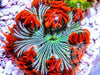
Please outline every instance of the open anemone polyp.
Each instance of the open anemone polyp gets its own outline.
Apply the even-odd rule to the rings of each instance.
[[[90,34],[88,30],[86,29],[82,29],[80,26],[80,20],[84,19],[83,18],[81,7],[74,10],[71,10],[71,8],[69,8],[67,4],[62,1],[54,1],[44,2],[40,0],[36,1],[33,0],[32,5],[32,9],[30,10],[23,10],[16,15],[15,20],[16,24],[13,25],[13,29],[8,26],[8,28],[10,31],[9,35],[2,32],[6,38],[6,41],[4,41],[5,45],[5,46],[1,47],[4,48],[6,50],[6,54],[8,55],[12,55],[14,61],[15,60],[16,60],[19,68],[24,70],[27,74],[32,75],[72,75],[79,69],[78,67],[81,59],[82,59],[84,51],[90,42]]]

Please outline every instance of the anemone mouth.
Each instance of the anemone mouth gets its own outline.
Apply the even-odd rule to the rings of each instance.
[[[60,40],[60,38],[56,36],[52,36],[47,34],[45,38],[46,41],[47,39],[47,42],[54,43],[58,43]]]
[[[51,38],[47,40],[51,41],[55,41],[59,38],[55,37],[49,37]]]

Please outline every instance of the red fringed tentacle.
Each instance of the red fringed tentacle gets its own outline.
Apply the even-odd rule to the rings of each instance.
[[[31,28],[33,29],[34,28],[34,23],[37,27],[40,27],[41,24],[38,18],[37,17],[34,13],[33,14],[27,11],[27,10],[23,10],[17,14],[15,18],[16,23],[18,23],[20,21],[24,23],[24,25],[30,25]],[[24,22],[23,21],[24,21]]]
[[[63,75],[74,75],[76,72],[76,70],[74,70],[69,67],[68,66],[68,70],[65,68],[64,67]]]
[[[39,6],[39,4],[43,3],[42,2],[42,0],[33,0],[31,3],[31,7],[32,9],[34,5],[37,9]]]
[[[85,44],[89,44],[90,42],[90,32],[86,29],[82,30],[85,31],[80,33],[79,34],[75,32],[71,33],[69,36],[69,42],[71,45],[75,45],[79,43],[83,43],[83,45],[85,41]]]
[[[24,51],[22,57],[18,58],[17,63],[19,68],[24,70],[24,71],[30,75],[37,75],[37,71],[34,69],[32,69],[31,64],[34,63],[33,57],[34,59],[37,55],[37,53],[32,49],[35,47],[31,46],[30,46],[25,53]]]
[[[2,46],[2,48],[4,48],[6,52],[7,55],[14,55],[13,52],[14,50],[12,50],[12,47],[14,47],[12,45],[12,43],[16,41],[16,37],[13,36],[13,35],[4,33],[1,31],[2,34],[6,37],[6,41],[3,41],[5,45],[5,46]],[[10,32],[13,32],[13,29],[9,27],[7,24],[8,29],[9,29]],[[8,41],[6,42],[6,41]],[[16,54],[15,55],[16,55]]]
[[[49,3],[47,4],[50,5],[51,8],[46,11],[46,12],[47,13],[42,16],[45,17],[45,22],[46,20],[45,24],[45,28],[46,26],[47,28],[51,26],[55,29],[57,27],[62,27],[62,21],[63,19],[65,23],[68,23],[69,21],[69,15],[66,14],[66,12],[71,12],[71,9],[65,5],[67,4],[62,1],[52,1]],[[58,17],[57,21],[55,23],[55,18]]]
[[[51,59],[46,61],[48,68],[48,74],[51,75],[61,75],[60,70],[62,61],[60,57],[59,60],[56,60],[53,55]],[[48,65],[49,65],[49,66],[48,67]]]
[[[73,57],[76,57],[76,60],[75,58],[73,60],[72,58],[72,63],[77,63],[81,60],[83,56],[83,52],[79,50],[78,51],[75,47],[71,47],[70,50],[72,50],[73,53],[70,55]]]
[[[78,8],[80,9],[73,9],[73,11],[77,11],[75,15],[74,16],[73,21],[82,20],[84,18],[81,7]]]

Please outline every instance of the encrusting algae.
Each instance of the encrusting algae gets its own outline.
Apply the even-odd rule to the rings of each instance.
[[[86,29],[82,29],[80,25],[80,21],[84,18],[82,11],[83,10],[81,6],[77,7],[79,8],[71,7],[68,2],[61,0],[33,0],[31,4],[31,9],[23,10],[16,15],[15,19],[16,25],[15,23],[11,29],[7,24],[7,26],[10,32],[9,34],[4,33],[1,31],[4,36],[6,37],[6,41],[2,41],[6,44],[5,45],[1,47],[4,48],[6,52],[7,55],[12,55],[13,61],[15,61],[16,59],[17,67],[18,67],[23,70],[29,75],[73,75],[79,70],[78,66],[80,65],[80,61],[84,55],[84,52],[87,47],[90,43],[90,32]],[[73,0],[67,0],[73,2],[77,3]],[[87,0],[85,0],[84,3],[89,1]]]

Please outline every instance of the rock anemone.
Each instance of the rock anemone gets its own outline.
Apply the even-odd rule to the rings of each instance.
[[[31,4],[31,9],[23,10],[16,15],[15,19],[16,25],[15,23],[11,29],[8,25],[8,28],[10,32],[10,33],[7,34],[2,32],[6,38],[6,41],[2,41],[6,44],[5,45],[1,47],[5,49],[7,55],[12,55],[13,61],[16,61],[18,67],[23,70],[29,75],[71,75],[75,74],[76,71],[79,70],[78,66],[80,65],[80,61],[82,58],[85,50],[89,44],[90,42],[90,32],[86,29],[82,29],[80,25],[80,21],[84,18],[81,7],[77,8],[70,8],[65,2],[61,1],[48,1],[42,0],[44,1],[38,0],[33,0]]]

